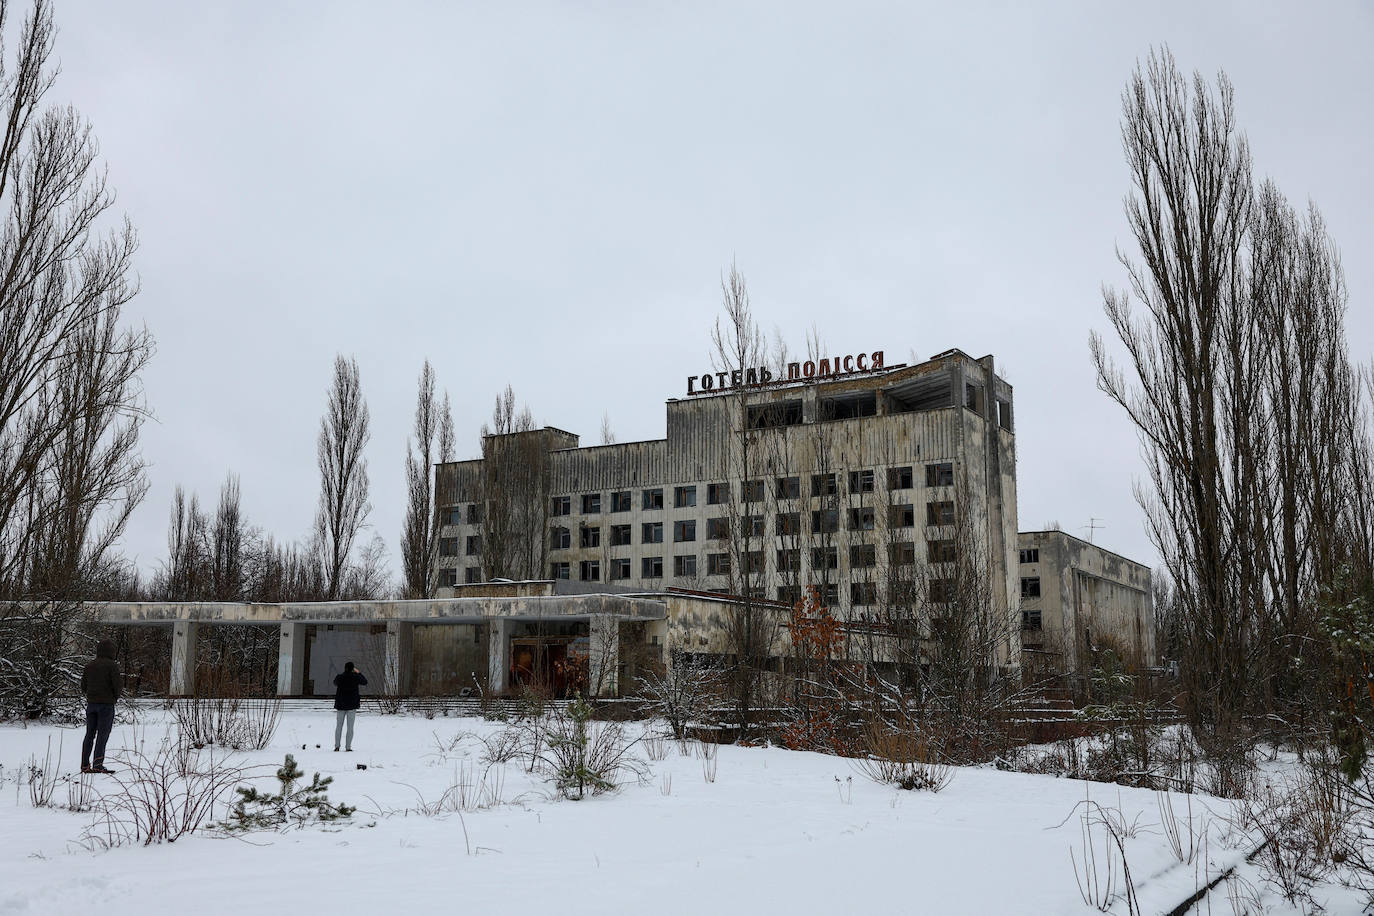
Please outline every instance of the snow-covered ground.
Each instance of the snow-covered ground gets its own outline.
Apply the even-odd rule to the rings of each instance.
[[[62,740],[63,772],[77,769],[81,730],[52,726],[0,728],[0,913],[67,914],[97,909],[106,914],[397,912],[513,913],[548,909],[564,913],[1091,913],[1079,890],[1084,874],[1083,800],[1093,799],[1130,829],[1125,851],[1143,913],[1166,912],[1245,854],[1245,841],[1228,828],[1229,802],[1203,796],[1192,798],[1196,830],[1208,823],[1207,859],[1183,866],[1168,848],[1155,792],[981,768],[960,768],[939,794],[905,792],[871,782],[843,759],[776,748],[719,747],[712,782],[699,752],[667,742],[665,759],[647,762],[651,775],[614,793],[577,802],[556,799],[549,785],[518,761],[496,766],[485,778],[501,804],[456,815],[425,816],[414,812],[421,799],[432,803],[456,782],[482,779],[483,737],[504,726],[473,719],[361,715],[353,754],[332,752],[333,711],[287,711],[268,750],[240,755],[243,763],[277,765],[291,752],[305,771],[334,776],[330,799],[360,806],[351,822],[271,833],[193,835],[170,845],[91,851],[78,842],[93,815],[31,806],[27,788],[14,782],[15,769]],[[165,712],[148,710],[138,726],[116,725],[110,756],[140,739],[150,750],[174,724]],[[1317,897],[1333,912],[1360,912],[1357,895],[1337,888]],[[1091,829],[1099,877],[1105,882],[1105,830]],[[1232,912],[1224,885],[1211,898],[1210,912]],[[110,790],[115,778],[103,775],[94,785]],[[53,801],[64,804],[67,790],[60,785]],[[1111,911],[1127,913],[1124,899]]]

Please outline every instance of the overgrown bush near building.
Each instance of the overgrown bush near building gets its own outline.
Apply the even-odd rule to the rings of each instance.
[[[691,723],[702,719],[712,705],[719,701],[724,684],[723,674],[719,669],[679,652],[675,652],[661,672],[651,670],[637,678],[638,695],[652,713],[662,717],[668,724],[675,740],[684,740]]]
[[[938,792],[948,785],[954,776],[951,767],[937,759],[932,749],[915,735],[894,730],[879,723],[872,723],[862,732],[864,753],[855,759],[855,765],[860,772],[875,782],[910,791],[923,791]]]
[[[544,773],[563,797],[573,800],[614,791],[629,778],[643,779],[648,773],[647,765],[631,753],[639,739],[630,739],[623,724],[616,722],[591,722],[593,709],[579,693],[565,708],[556,708],[525,726],[532,747],[531,756],[534,767]]]

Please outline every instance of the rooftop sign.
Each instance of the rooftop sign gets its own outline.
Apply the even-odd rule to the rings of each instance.
[[[761,387],[776,383],[796,381],[810,381],[884,369],[884,351],[878,350],[870,354],[862,353],[802,362],[789,362],[786,367],[786,378],[775,378],[769,367],[757,367],[740,370],[713,372],[687,378],[687,395],[693,395],[722,391],[743,387]]]

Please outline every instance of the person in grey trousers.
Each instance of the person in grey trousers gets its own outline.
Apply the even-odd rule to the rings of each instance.
[[[356,713],[360,706],[360,696],[359,687],[369,683],[360,671],[356,670],[353,661],[345,663],[345,670],[334,678],[336,690],[334,706],[336,711],[335,752],[340,751],[340,741],[346,722],[347,728],[345,750],[351,753]]]

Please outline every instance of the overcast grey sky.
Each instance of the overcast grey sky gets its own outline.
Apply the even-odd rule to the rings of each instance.
[[[94,124],[120,205],[141,232],[141,291],[128,313],[155,333],[159,350],[144,379],[156,420],[143,434],[153,489],[130,525],[124,548],[148,571],[164,557],[168,500],[179,482],[211,504],[227,470],[240,474],[249,519],[286,540],[308,532],[318,491],[313,447],[335,352],[357,355],[372,416],[372,521],[397,569],[404,450],[420,363],[428,357],[453,399],[460,457],[472,457],[495,394],[509,381],[538,420],[596,440],[604,411],[620,441],[663,437],[664,402],[709,365],[708,330],[719,309],[719,273],[734,257],[747,277],[759,321],[799,346],[813,322],[832,351],[926,357],[952,347],[997,357],[1017,396],[1019,523],[1024,531],[1057,519],[1072,534],[1100,518],[1099,544],[1154,564],[1131,488],[1142,469],[1133,429],[1095,387],[1086,342],[1090,327],[1103,330],[1100,284],[1124,282],[1113,247],[1128,242],[1121,201],[1129,186],[1119,144],[1120,92],[1138,58],[1167,41],[1183,68],[1230,74],[1259,175],[1271,175],[1296,204],[1316,200],[1343,252],[1351,296],[1348,336],[1358,359],[1374,351],[1374,205],[1374,6],[1367,2],[886,4],[166,3],[57,0],[61,77],[51,98],[75,104]]]

